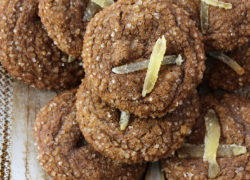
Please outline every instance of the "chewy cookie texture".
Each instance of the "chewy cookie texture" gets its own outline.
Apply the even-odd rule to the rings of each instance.
[[[138,164],[132,165],[120,164],[110,159],[103,156],[94,150],[91,145],[84,141],[84,137],[81,133],[76,118],[75,96],[76,90],[70,90],[72,91],[67,91],[56,97],[38,113],[34,127],[34,135],[38,149],[40,162],[45,171],[55,179],[84,179],[88,180],[99,179],[125,179],[138,180],[143,174],[147,164]]]
[[[98,151],[106,156],[119,162],[131,163],[135,163],[149,161],[156,161],[161,158],[170,156],[171,154],[183,144],[184,138],[189,134],[194,123],[199,114],[199,105],[198,96],[196,92],[181,106],[175,111],[161,118],[154,119],[152,118],[142,118],[132,115],[131,114],[127,128],[122,132],[120,128],[119,121],[121,113],[119,109],[113,108],[99,97],[86,88],[86,81],[83,81],[77,93],[77,120],[82,131],[87,141]]]
[[[68,56],[59,50],[48,36],[47,32],[45,31],[38,15],[38,1],[34,0],[5,0],[1,2],[0,21],[0,27],[1,31],[0,36],[1,43],[0,44],[0,61],[3,66],[11,75],[32,86],[41,89],[52,90],[58,90],[70,88],[76,86],[84,75],[84,72],[80,61],[76,60],[70,63],[68,61]]]
[[[250,22],[249,18],[250,8],[250,0],[240,0],[242,1],[234,0],[212,0],[213,3],[209,5],[203,2],[211,2],[211,0],[168,0],[186,10],[191,18],[196,22],[197,27],[202,31],[201,22],[202,17],[200,13],[202,5],[207,7],[207,12],[203,12],[203,13],[207,14],[207,28],[203,34],[203,38],[205,46],[205,49],[209,50],[224,51],[231,51],[237,48],[242,46],[248,42],[250,38]],[[220,6],[218,4],[224,4],[224,5]],[[225,4],[227,4],[225,8]]]
[[[143,178],[148,162],[160,161],[165,177],[170,180],[185,179],[215,179],[219,180],[230,179],[250,179],[249,143],[250,131],[250,99],[234,94],[236,90],[240,92],[249,86],[249,53],[250,23],[249,18],[250,0],[121,0],[117,1],[109,0],[2,0],[0,4],[0,63],[11,75],[33,87],[48,90],[57,90],[72,89],[63,92],[48,103],[37,115],[33,131],[38,151],[38,159],[44,170],[54,179],[98,180],[105,179],[138,180]],[[207,87],[208,95],[201,91],[203,85]]]
[[[92,88],[98,96],[111,105],[119,109],[141,117],[161,117],[168,113],[173,111],[186,100],[190,92],[194,91],[197,85],[201,82],[205,68],[204,64],[205,60],[205,56],[201,33],[183,9],[167,1],[153,1],[149,0],[141,1],[127,1],[123,0],[116,3],[98,13],[89,23],[84,38],[83,55],[82,55],[85,71],[88,78],[88,86]],[[165,55],[181,55],[184,61],[180,66],[175,65],[163,66],[161,67],[157,81],[152,92],[145,97],[142,96],[142,91],[146,70],[121,75],[112,72],[112,68],[126,64],[133,63],[150,59],[153,47],[158,39],[164,35],[166,42],[166,50]]]
[[[224,154],[223,157],[218,157],[217,160],[220,170],[215,179],[250,179],[250,160],[249,162],[250,155],[249,151],[250,145],[250,138],[249,140],[250,132],[250,101],[236,95],[230,94],[226,94],[221,97],[214,97],[209,95],[201,99],[201,108],[200,112],[201,114],[197,121],[196,125],[194,126],[192,134],[186,139],[186,143],[199,145],[204,143],[204,138],[206,131],[204,117],[209,109],[213,109],[217,115],[221,132],[219,145],[230,145],[233,147],[240,144],[242,153],[235,151],[235,153],[240,155],[230,155]],[[190,157],[197,152],[194,150],[192,154],[185,158],[178,157],[178,150],[176,156],[161,161],[165,174],[168,179],[185,179],[189,178],[198,179],[208,179],[209,166],[208,163],[203,161],[202,156],[194,157]]]
[[[80,57],[82,49],[83,43],[83,38],[86,28],[89,21],[101,8],[90,0],[59,0],[55,1],[47,0],[39,0],[39,15],[43,24],[48,32],[49,35],[60,49],[70,55],[76,57]]]

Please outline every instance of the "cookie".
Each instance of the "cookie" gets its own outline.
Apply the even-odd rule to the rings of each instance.
[[[249,154],[250,146],[250,101],[239,96],[231,94],[226,94],[222,97],[216,98],[210,95],[207,96],[201,99],[201,114],[197,121],[196,125],[194,127],[192,134],[187,138],[186,143],[195,144],[199,145],[204,143],[204,138],[206,131],[205,123],[204,118],[209,109],[213,109],[216,113],[220,126],[221,131],[220,140],[220,145],[239,145],[247,147],[246,153],[236,156],[228,157],[217,157],[217,162],[220,168],[220,172],[215,179],[235,179],[250,179],[250,152]],[[204,180],[208,179],[208,172],[209,166],[207,162],[204,162],[202,157],[197,158],[189,157],[184,158],[180,158],[176,155],[174,157],[167,159],[161,161],[163,170],[164,170],[166,177],[170,180],[181,179],[200,179]]]
[[[117,109],[112,107],[106,103],[100,98],[87,89],[85,81],[84,80],[78,91],[76,104],[77,108],[77,120],[86,140],[98,151],[115,161],[129,163],[136,163],[148,161],[156,161],[161,158],[169,156],[183,144],[184,139],[190,132],[195,120],[199,115],[199,105],[197,93],[194,93],[183,105],[178,107],[177,110],[161,118],[153,119],[154,118],[143,119],[131,114],[128,125],[124,131],[121,130],[119,124],[121,112]]]
[[[117,163],[95,151],[90,145],[86,143],[82,134],[76,121],[76,117],[75,96],[76,90],[72,90],[70,91],[66,91],[49,102],[45,107],[41,109],[37,116],[33,131],[37,146],[39,155],[38,157],[41,165],[46,172],[55,179],[84,179],[88,180],[99,179],[124,179],[139,180],[145,171],[146,165],[144,164],[129,165]]]
[[[205,77],[205,78],[208,82],[210,87],[213,89],[221,89],[225,90],[230,91],[238,90],[248,86],[250,86],[250,44],[247,44],[247,45],[234,51],[227,54],[227,55],[238,63],[245,71],[246,72],[242,75],[237,74],[234,70],[227,65],[221,62],[216,59],[216,63],[214,63],[209,72]]]
[[[30,85],[37,88],[49,90],[52,89],[56,90],[70,88],[76,86],[84,75],[83,68],[80,61],[76,60],[73,62],[68,62],[68,56],[62,52],[54,45],[52,40],[48,36],[37,14],[38,12],[38,2],[35,0],[3,0],[2,5],[0,24],[1,33],[0,31],[0,61],[5,69],[13,76]]]
[[[94,16],[95,13],[102,9],[98,6],[93,4],[91,5],[92,9],[89,8],[91,1],[89,0],[59,0],[55,1],[47,0],[39,0],[39,15],[42,21],[50,36],[54,41],[59,48],[68,54],[75,57],[80,57],[82,52],[83,36],[85,32],[87,24],[91,18],[90,15]]]
[[[228,3],[232,3],[232,9],[226,9],[209,5],[208,10],[208,26],[207,30],[203,33],[205,48],[208,50],[227,51],[231,51],[249,42],[250,36],[250,20],[249,16],[250,10],[250,0],[240,0],[242,1],[234,0],[224,0],[220,2]],[[195,21],[197,26],[201,29],[201,19],[200,15],[201,9],[201,1],[199,0],[168,0],[186,10],[191,18]]]
[[[234,0],[223,0],[223,2],[232,4],[232,9],[226,10],[225,9],[211,6],[209,6],[209,25],[207,31],[204,35],[204,39],[206,46],[211,47],[209,48],[213,50],[224,51],[230,51],[245,44],[249,42],[250,36],[250,19],[249,15],[250,11],[250,0],[240,0],[242,1]]]
[[[88,79],[89,86],[105,101],[118,109],[143,117],[161,117],[170,112],[174,111],[187,97],[190,91],[193,91],[200,82],[203,76],[205,56],[200,33],[196,27],[194,22],[187,16],[185,11],[166,1],[147,0],[143,1],[135,0],[121,0],[100,12],[91,20],[87,27],[84,39],[83,54],[85,72]],[[152,92],[144,98],[142,94],[143,85],[147,69],[125,74],[115,74],[112,69],[119,66],[146,60],[149,60],[153,47],[158,39],[164,35],[165,36],[167,49],[165,55],[181,55],[184,61],[181,66],[175,65],[163,65],[160,70],[158,79]]]

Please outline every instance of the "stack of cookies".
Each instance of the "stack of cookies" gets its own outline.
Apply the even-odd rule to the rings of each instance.
[[[250,0],[226,0],[222,1],[202,0],[120,0],[116,2],[109,0],[56,0],[2,0],[0,4],[0,40],[0,60],[3,66],[11,75],[36,88],[51,90],[67,90],[52,100],[38,113],[34,128],[34,135],[38,149],[40,163],[45,171],[55,179],[133,179],[137,180],[142,179],[148,162],[160,161],[165,177],[170,180],[189,179],[250,179],[250,100],[241,92],[236,94],[235,90],[239,91],[250,85]]]

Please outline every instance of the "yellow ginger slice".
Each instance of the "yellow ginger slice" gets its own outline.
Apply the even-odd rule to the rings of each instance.
[[[241,155],[247,153],[247,148],[244,146],[233,144],[229,145],[220,145],[217,153],[218,155],[218,157],[229,157]]]
[[[68,58],[68,63],[70,63],[76,60],[77,59],[73,56],[69,55]]]
[[[150,60],[146,60],[144,61],[138,62],[127,64],[113,68],[112,71],[113,72],[117,74],[126,74],[142,70],[147,68],[149,64]],[[167,65],[176,64],[180,66],[182,64],[183,60],[179,54],[178,58],[176,55],[171,55],[167,56],[164,56],[163,60],[161,65]]]
[[[86,21],[90,21],[93,16],[101,9],[97,4],[91,1],[89,1],[84,14],[83,20]]]
[[[131,115],[127,112],[123,111],[121,111],[120,119],[119,124],[120,124],[120,128],[121,130],[125,130],[129,122],[130,116]]]
[[[216,156],[219,145],[220,133],[220,127],[217,116],[214,110],[210,109],[205,116],[206,133],[205,138],[205,146],[204,150],[203,161],[208,161],[209,165],[208,176],[210,178],[215,178],[219,173],[220,172],[220,168],[216,160]]]
[[[177,58],[176,59],[176,63],[178,66],[182,66],[181,65],[183,62],[184,61],[181,55],[179,54]]]
[[[239,75],[243,75],[245,72],[244,68],[241,67],[236,61],[224,54],[220,52],[216,52],[212,51],[214,52],[208,52],[209,55],[221,61],[226,64],[231,68]]]
[[[147,180],[155,180],[153,179],[165,180],[164,173],[161,168],[160,165],[160,163],[158,162],[154,162],[149,164],[148,165],[147,170],[145,176],[146,177],[143,179]]]
[[[212,5],[213,6],[222,8],[227,9],[232,9],[232,4],[231,3],[227,3],[216,0],[201,0],[204,2],[208,4],[208,5]]]
[[[103,8],[107,7],[114,3],[114,1],[112,0],[92,0],[92,2],[96,3],[98,5]]]
[[[163,38],[159,38],[153,48],[153,50],[150,58],[150,62],[149,62],[145,80],[144,79],[144,83],[142,93],[142,97],[144,97],[153,90],[155,84],[158,78],[158,74],[163,60],[166,49],[166,40],[164,36],[161,37]]]
[[[194,144],[184,143],[182,147],[176,151],[178,152],[177,153],[178,157],[182,159],[187,158],[202,158],[204,153],[204,145],[198,145]]]
[[[201,24],[201,29],[203,34],[205,34],[207,32],[209,25],[209,6],[206,2],[202,1],[201,2],[200,16]]]
[[[202,158],[204,153],[204,144],[200,145],[185,143],[177,152],[178,157],[183,159],[184,158]],[[241,155],[246,153],[247,151],[246,147],[244,146],[233,144],[229,145],[219,145],[217,152],[217,157],[221,158],[225,157],[232,158],[230,157]]]

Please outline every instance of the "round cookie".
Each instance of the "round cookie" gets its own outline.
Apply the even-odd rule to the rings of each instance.
[[[209,25],[207,31],[203,34],[205,47],[208,50],[227,51],[231,51],[249,42],[250,36],[250,20],[249,16],[250,10],[250,0],[240,0],[242,1],[234,0],[223,0],[222,2],[228,3],[232,3],[232,9],[226,10],[222,8],[216,7],[209,5]],[[199,0],[168,0],[171,2],[186,10],[192,19],[196,21],[197,26],[201,27],[200,21],[201,1]]]
[[[220,61],[216,60],[216,63],[212,66],[210,71],[206,77],[205,78],[208,82],[210,87],[214,89],[221,89],[231,91],[238,90],[244,87],[249,86],[250,86],[250,44],[247,44],[247,45],[234,51],[235,52],[228,53],[229,58],[230,57],[237,62],[240,66],[244,68],[245,72],[243,75],[239,75],[233,70],[228,66]]]
[[[3,8],[1,12],[0,27],[1,30],[0,35],[0,60],[4,68],[13,76],[28,84],[37,88],[50,90],[51,89],[61,89],[70,88],[77,85],[80,81],[84,74],[83,68],[80,61],[68,62],[68,56],[60,51],[53,43],[53,42],[48,36],[37,14],[38,12],[38,2],[35,0],[4,0],[2,3]]]
[[[119,164],[95,151],[91,146],[84,141],[84,138],[80,131],[79,127],[76,121],[76,117],[75,96],[76,90],[72,90],[70,91],[66,91],[52,100],[38,113],[33,129],[34,135],[38,149],[39,155],[38,157],[41,165],[46,172],[55,179],[69,179],[74,180],[85,179],[83,180],[104,179],[110,180],[119,179],[124,179],[139,180],[144,173],[146,166],[145,164],[128,165],[124,164]]]
[[[138,0],[121,0],[98,13],[88,24],[84,39],[83,56],[85,70],[89,85],[102,99],[118,109],[143,117],[161,117],[170,112],[174,111],[187,97],[190,91],[193,91],[200,82],[203,76],[205,58],[203,45],[201,41],[201,34],[195,26],[195,23],[187,16],[185,11],[166,1],[158,0],[144,0],[143,2]],[[181,66],[173,65],[165,65],[161,67],[157,81],[152,92],[144,98],[142,96],[142,89],[147,69],[127,74],[116,74],[112,72],[112,68],[130,63],[141,61],[149,59],[153,48],[158,38],[164,35],[167,42],[166,55],[180,54],[184,60]]]
[[[81,55],[83,43],[83,36],[90,18],[85,15],[91,12],[87,12],[88,3],[90,3],[90,0],[59,0],[55,1],[47,0],[39,0],[39,15],[42,21],[50,36],[54,41],[59,48],[65,52],[75,57],[80,57]],[[92,10],[97,12],[102,9],[98,6],[93,4]]]
[[[184,138],[186,136],[190,133],[195,120],[199,115],[199,107],[198,96],[196,92],[181,106],[178,107],[176,111],[167,115],[162,118],[152,119],[153,118],[145,119],[139,118],[131,114],[128,125],[124,131],[120,130],[119,120],[121,112],[117,109],[113,108],[102,100],[101,98],[97,96],[87,89],[85,81],[84,80],[77,93],[77,100],[76,104],[77,108],[77,120],[86,140],[98,151],[116,161],[128,163],[135,163],[149,161],[156,161],[161,158],[170,156],[171,154],[183,144]]]
[[[243,179],[250,179],[250,133],[250,101],[239,96],[231,94],[225,94],[224,96],[217,99],[209,95],[201,99],[201,114],[197,121],[196,125],[194,127],[192,134],[187,138],[186,142],[193,144],[204,144],[204,138],[206,130],[204,121],[204,117],[208,110],[212,108],[216,113],[219,119],[220,127],[221,131],[220,144],[226,144],[230,145],[233,144],[245,146],[247,149],[247,153],[238,156],[228,157],[217,157],[217,161],[220,167],[220,172],[215,179],[220,180],[232,179],[236,180]],[[181,180],[192,179],[200,179],[204,180],[208,179],[208,162],[203,162],[203,158],[191,158],[181,159],[176,156],[171,158],[162,160],[161,163],[166,176],[169,180],[173,180],[177,179]]]
[[[232,4],[232,10],[226,10],[221,8],[210,6],[209,9],[209,27],[204,37],[205,44],[209,49],[221,51],[230,51],[245,44],[249,42],[250,36],[250,0],[223,0],[223,2],[230,3]]]

